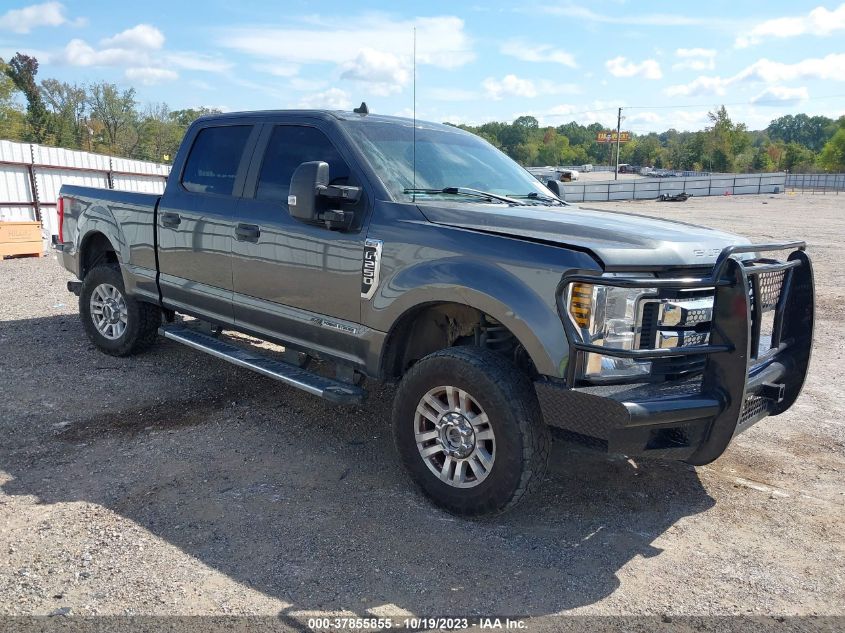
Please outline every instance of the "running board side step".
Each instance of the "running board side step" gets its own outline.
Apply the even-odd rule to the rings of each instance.
[[[267,357],[218,339],[193,329],[179,325],[165,325],[159,328],[159,334],[169,339],[241,367],[245,368],[322,398],[337,404],[360,404],[365,400],[367,393],[363,388],[349,384],[308,371],[289,363]]]

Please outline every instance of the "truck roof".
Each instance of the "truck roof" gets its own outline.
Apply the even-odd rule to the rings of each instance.
[[[264,110],[232,112],[206,115],[198,118],[196,122],[234,118],[243,118],[247,117],[262,118],[288,115],[297,116],[307,116],[329,120],[359,120],[377,123],[412,125],[416,124],[417,128],[433,129],[470,134],[470,133],[451,125],[409,118],[376,114],[371,113],[364,115],[350,111],[317,109],[279,109],[277,110]]]

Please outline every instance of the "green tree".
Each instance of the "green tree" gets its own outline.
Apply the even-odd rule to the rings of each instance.
[[[221,110],[215,108],[199,107],[173,111],[169,114],[173,122],[185,129],[198,118],[209,115],[220,114]]]
[[[825,169],[834,172],[845,172],[845,124],[838,129],[824,146],[819,157],[819,163]],[[839,120],[845,121],[845,118]]]
[[[805,172],[812,171],[815,160],[815,154],[804,146],[796,142],[792,142],[786,144],[780,166],[783,169],[791,171]]]
[[[117,86],[113,84],[104,82],[91,85],[89,89],[88,102],[93,119],[101,125],[105,136],[104,141],[110,153],[119,153],[127,156],[131,155],[131,151],[137,144],[137,127],[138,115],[136,110],[135,89],[130,88],[121,92]]]
[[[43,142],[48,134],[47,124],[48,116],[36,81],[39,65],[36,58],[17,53],[4,67],[4,72],[12,81],[17,89],[21,91],[27,100],[26,120],[27,124],[27,130],[26,135],[27,139],[39,143]]]
[[[177,150],[186,127],[177,121],[165,103],[149,105],[141,116],[139,157],[148,160],[159,162],[167,162],[172,160]]]
[[[13,81],[6,73],[6,64],[0,58],[0,139],[19,141],[25,140],[26,130],[26,121],[24,113],[15,100],[17,89]]]
[[[83,140],[87,132],[87,127],[85,123],[85,116],[87,108],[87,95],[84,87],[70,84],[53,79],[46,79],[41,82],[41,94],[50,114],[49,131],[52,140],[57,146],[76,149],[84,149]]]
[[[836,125],[832,119],[822,116],[810,116],[802,113],[795,115],[785,115],[774,120],[769,124],[767,131],[770,138],[774,140],[779,140],[785,143],[798,143],[815,152],[821,150],[825,143],[835,131]]]
[[[769,152],[770,146],[761,146],[755,150],[751,166],[755,170],[765,172],[774,171],[776,168],[776,163],[773,159],[770,150]]]
[[[721,106],[717,111],[708,113],[708,117],[711,123],[705,130],[706,135],[704,141],[704,153],[711,171],[722,172],[734,171],[735,158],[746,151],[750,145],[750,140],[745,124],[734,124],[729,117],[725,107]]]

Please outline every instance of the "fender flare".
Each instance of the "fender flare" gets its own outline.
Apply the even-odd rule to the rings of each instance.
[[[524,348],[540,374],[562,377],[568,357],[569,346],[555,303],[555,290],[560,280],[560,272],[547,271],[549,291],[549,297],[540,296],[512,272],[501,266],[461,256],[422,263],[402,271],[384,282],[372,300],[372,314],[377,328],[388,332],[388,341],[407,316],[426,304],[448,303],[464,305],[482,311],[498,321],[510,331]],[[381,353],[380,366],[385,360],[386,345]]]
[[[77,228],[78,243],[78,249],[81,257],[86,242],[96,233],[101,233],[113,247],[120,264],[129,260],[129,245],[126,240],[120,225],[107,207],[103,205],[92,205],[81,217],[81,221]]]

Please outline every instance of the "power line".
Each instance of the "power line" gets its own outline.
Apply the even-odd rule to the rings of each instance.
[[[615,107],[600,108],[596,108],[577,112],[573,112],[548,114],[542,115],[547,118],[562,117],[576,117],[580,115],[591,114],[601,112],[609,112],[616,111],[618,107],[614,106]]]

